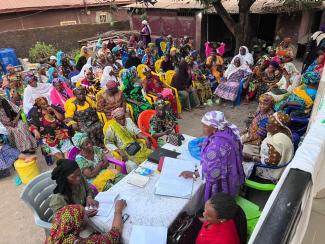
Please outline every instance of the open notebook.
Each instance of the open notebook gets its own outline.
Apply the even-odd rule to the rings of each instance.
[[[156,184],[155,193],[159,195],[163,195],[189,199],[191,198],[193,186],[193,179],[187,179],[178,176],[184,171],[190,171],[194,172],[195,168],[195,161],[187,161],[166,157],[165,156],[162,168],[161,174]]]
[[[114,194],[106,192],[99,192],[95,198],[99,203],[98,211],[96,216],[100,216],[108,218],[110,216],[110,212],[111,212],[115,205],[115,202],[119,195],[120,194]]]

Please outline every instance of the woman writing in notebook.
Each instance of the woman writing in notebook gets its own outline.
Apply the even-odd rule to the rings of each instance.
[[[217,111],[210,111],[205,114],[201,121],[203,125],[203,133],[207,136],[203,142],[201,150],[201,157],[202,173],[206,182],[204,199],[207,200],[218,192],[224,192],[228,193],[232,196],[236,196],[238,194],[240,186],[244,183],[245,177],[242,162],[242,145],[240,141],[239,128],[225,119],[223,112]],[[180,176],[187,178],[196,178],[201,175],[198,171],[193,172],[187,171],[183,171]]]
[[[49,244],[64,243],[87,243],[116,244],[121,243],[121,235],[123,227],[123,222],[122,217],[123,211],[126,206],[126,201],[122,199],[116,201],[114,215],[112,224],[112,228],[106,233],[102,234],[92,234],[86,238],[79,237],[81,231],[87,226],[88,217],[87,212],[83,206],[79,205],[68,205],[59,210],[54,216],[49,236],[45,243]]]
[[[57,160],[57,166],[52,170],[51,176],[52,180],[56,181],[56,187],[53,191],[50,202],[49,206],[53,211],[55,213],[62,208],[67,205],[72,204],[80,204],[85,207],[85,206],[97,208],[98,206],[98,202],[94,200],[94,191],[90,187],[88,183],[81,174],[81,171],[76,161],[64,159]],[[91,217],[96,215],[97,211],[95,210],[88,210],[87,215]]]

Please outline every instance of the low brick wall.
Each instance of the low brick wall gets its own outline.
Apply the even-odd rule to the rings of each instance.
[[[112,30],[129,30],[130,28],[128,19],[125,21],[115,22],[114,25],[106,24],[85,24],[66,26],[48,27],[31,29],[21,30],[12,31],[0,32],[0,48],[8,48],[8,47],[16,49],[17,56],[23,58],[28,57],[28,52],[31,47],[34,46],[37,41],[44,42],[48,44],[51,44],[65,52],[66,51],[70,51],[78,47],[78,40],[94,36],[98,34],[106,32]]]

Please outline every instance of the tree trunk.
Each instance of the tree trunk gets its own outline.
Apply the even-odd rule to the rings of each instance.
[[[221,0],[217,0],[219,1],[213,1],[212,5],[219,16],[220,16],[227,27],[232,34],[235,35],[236,22],[234,20],[227,11],[224,7],[221,2]]]
[[[239,13],[239,22],[236,26],[236,33],[235,37],[236,41],[236,51],[238,51],[241,45],[242,46],[249,46],[250,44],[250,18],[248,12],[244,13]]]
[[[235,35],[236,41],[236,51],[238,51],[240,46],[249,46],[250,42],[250,19],[249,12],[252,5],[256,0],[240,0],[238,4],[239,8],[239,21],[236,27],[236,37]]]
[[[236,53],[239,49],[239,47],[244,45],[249,46],[250,40],[250,21],[249,12],[250,8],[252,5],[256,0],[239,0],[238,7],[239,5],[239,21],[237,24],[224,7],[221,2],[221,0],[216,0],[212,2],[212,4],[217,13],[221,18],[229,30],[234,36],[236,41]]]

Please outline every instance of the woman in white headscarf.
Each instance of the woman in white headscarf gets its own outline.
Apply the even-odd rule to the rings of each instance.
[[[147,21],[148,20],[143,20],[142,23],[142,29],[140,33],[142,38],[142,40],[145,46],[147,47],[147,46],[151,41],[151,29]]]
[[[241,81],[246,78],[251,74],[251,70],[247,64],[240,59],[240,57],[236,57],[229,66],[226,71],[224,75],[225,77],[224,81],[220,83],[218,87],[215,89],[214,94],[220,98],[227,100],[231,101],[235,101],[238,95],[238,92],[240,88]],[[218,103],[220,103],[220,99],[219,99]]]
[[[83,66],[79,74],[75,76],[71,77],[71,83],[75,85],[78,81],[84,78],[84,76],[85,70],[90,68],[91,66],[92,68],[92,57],[88,57],[86,64],[84,65]]]
[[[233,58],[232,62],[233,64],[234,58],[235,60],[238,56],[241,60],[241,63],[250,66],[250,67],[254,65],[254,60],[252,54],[251,54],[246,46],[241,46],[239,49],[239,54],[237,55]]]
[[[244,182],[245,178],[242,163],[242,146],[240,139],[239,130],[237,126],[226,120],[223,112],[217,111],[210,111],[204,115],[201,121],[203,125],[203,133],[207,136],[203,142],[201,150],[201,157],[202,173],[206,182],[204,199],[206,201],[212,196],[219,192],[226,192],[233,196],[237,195],[240,187]],[[184,171],[180,175],[186,178],[196,178],[200,176],[199,172]]]
[[[41,83],[37,81],[37,77],[34,74],[30,73],[31,74],[27,74],[24,78],[25,82],[28,84],[24,91],[23,100],[23,110],[26,115],[27,115],[35,103],[36,98],[43,97],[45,97],[51,104],[50,93],[52,88],[53,88],[52,84],[46,83]]]

